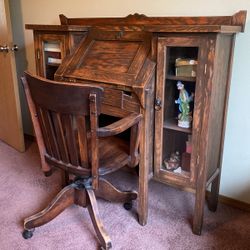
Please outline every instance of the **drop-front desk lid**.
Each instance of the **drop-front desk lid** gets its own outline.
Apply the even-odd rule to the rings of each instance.
[[[88,81],[109,84],[123,89],[132,88],[140,96],[139,92],[143,90],[152,77],[155,67],[155,63],[149,59],[151,46],[151,34],[146,32],[120,31],[105,31],[94,29],[92,29],[87,36],[79,45],[72,54],[65,59],[55,74],[56,79],[61,80]]]

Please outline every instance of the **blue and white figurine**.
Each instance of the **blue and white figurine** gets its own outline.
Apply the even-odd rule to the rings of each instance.
[[[192,117],[190,111],[190,106],[189,104],[192,100],[193,102],[193,94],[189,95],[187,91],[185,90],[184,85],[181,81],[178,81],[177,83],[177,87],[179,91],[179,98],[176,100],[175,101],[176,104],[179,104],[179,110],[180,112],[178,116],[178,126],[184,128],[189,128],[192,120]]]

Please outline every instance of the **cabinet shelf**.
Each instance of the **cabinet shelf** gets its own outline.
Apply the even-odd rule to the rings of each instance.
[[[167,119],[164,121],[163,128],[173,130],[182,132],[190,134],[192,133],[192,129],[190,128],[183,128],[178,126],[177,123],[177,119],[173,118],[169,118],[171,119]]]
[[[55,67],[59,67],[60,65],[60,63],[48,63],[45,65]]]
[[[166,77],[167,80],[173,80],[177,81],[179,80],[181,81],[194,82],[196,81],[196,77],[187,77],[181,76],[169,75],[169,73]]]
[[[161,172],[164,174],[166,174],[174,176],[183,178],[188,179],[190,178],[190,173],[186,171],[182,170],[179,171],[181,172],[177,172],[165,169],[163,165],[161,168]]]

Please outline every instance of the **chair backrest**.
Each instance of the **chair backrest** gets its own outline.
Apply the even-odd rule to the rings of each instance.
[[[63,169],[78,176],[85,177],[89,177],[94,175],[98,175],[98,143],[96,131],[98,127],[98,117],[100,113],[101,100],[103,93],[103,89],[95,86],[52,81],[39,77],[34,76],[27,72],[22,79],[25,88],[28,88],[33,102],[34,102],[46,149],[45,160],[52,165]],[[88,153],[91,146],[91,155]]]

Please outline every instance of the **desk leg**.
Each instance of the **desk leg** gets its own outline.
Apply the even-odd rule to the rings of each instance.
[[[139,190],[138,197],[139,201],[138,206],[138,215],[139,223],[143,226],[147,224],[148,212],[148,170],[147,157],[146,150],[147,146],[146,145],[145,137],[143,134],[141,141],[141,148],[140,146],[141,152],[141,156],[139,168]],[[144,134],[145,129],[143,127],[143,131],[142,133]]]
[[[201,235],[203,220],[204,211],[205,195],[205,187],[201,187],[203,188],[197,188],[196,193],[195,201],[195,205],[193,219],[193,233],[197,235]]]
[[[153,130],[154,124],[154,111],[153,107],[154,101],[154,78],[152,78],[152,85],[151,83],[152,88],[146,91],[146,108],[142,111],[143,115],[142,129],[140,145],[140,153],[141,159],[140,157],[139,172],[139,186],[138,201],[139,199],[138,208],[138,213],[139,223],[143,226],[147,224],[148,214],[148,187],[149,181],[152,176],[153,158],[153,138],[154,128]]]
[[[218,202],[219,193],[220,181],[220,177],[221,173],[219,173],[217,177],[213,180],[211,187],[211,192],[208,202],[208,207],[210,211],[215,212],[217,210]]]
[[[204,166],[203,168],[201,167],[198,174],[197,179],[196,190],[195,199],[195,203],[193,219],[193,233],[197,235],[201,235],[203,220],[204,212],[204,208],[206,189],[206,176],[207,168]]]

